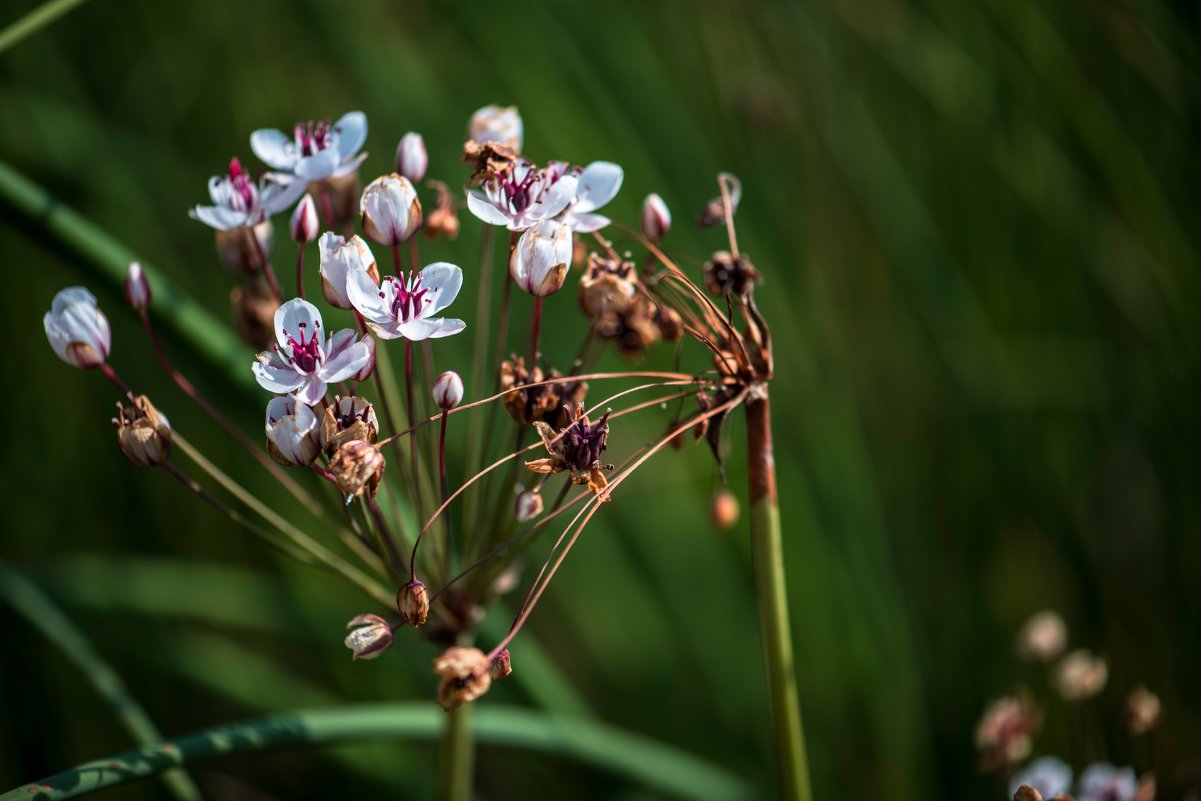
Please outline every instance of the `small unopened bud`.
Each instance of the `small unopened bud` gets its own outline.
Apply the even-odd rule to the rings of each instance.
[[[515,517],[518,523],[530,522],[543,512],[543,499],[539,492],[532,490],[526,490],[519,494],[515,502]]]
[[[455,408],[461,403],[464,393],[464,386],[461,378],[456,372],[448,371],[438,376],[433,385],[433,397],[438,407],[445,411]]]
[[[1129,695],[1127,701],[1127,725],[1131,734],[1137,736],[1152,730],[1158,724],[1162,711],[1162,705],[1159,697],[1144,686],[1139,685]]]
[[[263,257],[270,257],[273,248],[274,232],[272,222],[268,219],[252,227],[242,226],[215,232],[216,247],[219,260],[231,270],[248,274],[256,274],[263,268]]]
[[[723,487],[717,490],[712,497],[709,510],[711,523],[720,532],[730,531],[737,523],[739,518],[739,503],[737,497],[728,489]]]
[[[159,465],[166,461],[170,455],[172,440],[171,430],[168,420],[150,402],[144,394],[134,399],[130,408],[117,403],[118,415],[113,421],[117,428],[118,442],[122,454],[134,465],[140,467],[151,467]]]
[[[1078,649],[1067,654],[1056,668],[1055,682],[1062,697],[1069,701],[1082,701],[1094,697],[1104,688],[1108,677],[1108,669],[1105,660],[1094,655],[1086,649]]]
[[[505,648],[497,656],[493,661],[491,669],[491,678],[494,680],[501,680],[512,674],[511,658],[509,649]]]
[[[391,626],[382,618],[373,614],[361,614],[348,622],[347,629],[353,629],[343,642],[353,652],[353,659],[374,659],[391,647],[394,638]]]
[[[657,244],[669,230],[671,225],[671,218],[670,211],[661,197],[656,193],[651,193],[645,199],[642,206],[640,220],[641,230],[648,240]]]
[[[510,274],[520,289],[537,297],[545,297],[556,292],[561,288],[573,257],[573,244],[572,231],[569,225],[551,220],[544,220],[527,229],[520,237],[510,257]]]
[[[231,290],[230,297],[236,326],[242,340],[258,351],[271,348],[277,341],[274,324],[275,313],[280,304],[265,285],[255,283],[244,287],[235,287]]]
[[[124,294],[129,305],[136,311],[141,311],[147,308],[151,300],[151,289],[139,262],[135,261],[130,263],[124,283]]]
[[[1061,616],[1053,610],[1043,610],[1031,616],[1019,632],[1017,642],[1018,653],[1023,657],[1046,663],[1052,661],[1060,656],[1066,647],[1068,636],[1066,624]]]
[[[436,698],[445,710],[450,711],[483,695],[490,687],[492,679],[490,663],[485,654],[478,648],[456,646],[449,648],[434,661],[434,671],[442,677]]]
[[[328,466],[329,471],[334,477],[340,490],[350,496],[361,496],[365,491],[374,497],[386,463],[378,448],[363,440],[352,440],[341,445],[335,453]]]
[[[421,205],[414,187],[407,178],[394,173],[377,179],[367,186],[361,197],[360,206],[364,231],[369,238],[382,245],[391,246],[404,242],[418,230],[422,221]]]
[[[420,182],[424,178],[428,165],[428,156],[424,141],[421,135],[415,132],[408,132],[400,140],[396,152],[396,172],[414,183]]]
[[[707,203],[698,217],[698,227],[707,228],[725,223],[725,206],[722,195],[720,194]],[[741,183],[738,178],[730,173],[720,173],[717,181],[726,183],[731,217],[736,213],[741,197]]]
[[[419,580],[414,580],[402,587],[397,596],[397,607],[407,623],[415,628],[419,627],[426,622],[430,606],[429,594],[424,583]]]
[[[306,193],[299,202],[291,217],[289,230],[292,239],[299,244],[306,244],[314,241],[318,238],[320,224],[316,204],[311,194]]]

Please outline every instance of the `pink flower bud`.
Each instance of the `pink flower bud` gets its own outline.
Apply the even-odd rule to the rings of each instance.
[[[463,398],[464,388],[461,377],[453,371],[447,371],[438,376],[433,385],[433,396],[436,403],[442,410],[450,410],[459,405]]]
[[[520,237],[510,259],[510,274],[519,288],[536,297],[545,297],[556,292],[561,288],[573,257],[573,246],[572,231],[569,225],[552,220],[544,220],[527,229]]]
[[[647,196],[642,205],[640,223],[643,234],[653,243],[658,243],[669,230],[671,225],[671,213],[663,200],[656,192]]]
[[[134,310],[141,311],[147,307],[151,299],[151,292],[150,287],[139,262],[134,261],[130,263],[124,283],[124,292],[126,300]]]
[[[382,245],[392,246],[405,241],[420,228],[422,221],[422,209],[415,189],[409,179],[397,174],[379,177],[366,187],[361,197],[360,206],[364,231],[369,238]]]
[[[374,614],[362,614],[348,622],[347,629],[353,629],[343,642],[353,653],[353,659],[374,659],[392,646],[393,634],[391,627],[385,620]]]
[[[293,240],[299,244],[306,244],[315,241],[319,233],[319,218],[315,202],[311,194],[306,193],[295,208],[290,220],[290,233]]]
[[[425,176],[428,164],[428,155],[422,136],[415,132],[409,132],[402,137],[398,145],[396,153],[396,167],[399,174],[414,183],[420,182]]]
[[[111,331],[105,315],[99,310],[95,297],[83,287],[70,287],[59,292],[53,300],[51,310],[43,316],[44,329],[49,342],[55,352],[64,362],[79,368],[94,368],[105,362],[111,350]]]

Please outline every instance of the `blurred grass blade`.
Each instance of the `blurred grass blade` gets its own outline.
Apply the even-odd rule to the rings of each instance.
[[[0,31],[0,54],[50,24],[87,0],[51,0],[36,8]]]
[[[31,798],[68,799],[156,774],[169,768],[204,759],[290,746],[312,746],[381,739],[434,740],[441,734],[445,714],[432,703],[398,703],[345,706],[283,713],[256,720],[202,730],[179,738],[91,762],[3,794],[0,801]],[[527,749],[572,758],[621,775],[638,785],[680,798],[719,801],[754,797],[747,783],[728,771],[656,741],[591,721],[557,718],[518,708],[483,705],[476,709],[476,733],[482,743]]]
[[[108,704],[135,742],[144,746],[160,741],[163,737],[144,709],[129,692],[119,675],[96,651],[72,621],[31,581],[0,560],[0,595],[35,628],[39,631],[79,668],[100,697]],[[169,770],[164,775],[164,781],[174,797],[186,801],[197,801],[203,797],[184,770]]]

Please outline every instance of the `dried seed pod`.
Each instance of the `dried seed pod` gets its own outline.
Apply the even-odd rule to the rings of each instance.
[[[491,673],[492,680],[501,680],[512,674],[511,658],[509,649],[505,647],[492,662]]]
[[[745,295],[760,279],[760,275],[745,255],[735,256],[725,251],[718,251],[704,264],[703,275],[704,283],[709,292],[716,296],[732,295],[737,297]]]
[[[339,446],[329,464],[328,470],[334,477],[340,490],[350,496],[361,496],[365,491],[374,497],[386,463],[384,458],[377,447],[363,440],[351,440]]]
[[[415,628],[419,627],[424,624],[427,618],[430,606],[429,593],[424,583],[419,580],[413,580],[402,587],[397,596],[397,607],[407,623]]]
[[[350,396],[344,397],[339,395],[324,411],[321,420],[319,441],[322,450],[331,456],[341,445],[354,440],[362,440],[372,444],[376,441],[378,433],[378,419],[371,402],[360,396]]]
[[[492,679],[490,662],[482,651],[477,648],[455,646],[450,648],[433,661],[435,672],[442,677],[436,698],[445,710],[450,711],[483,695],[490,687]]]
[[[151,403],[146,396],[142,395],[135,398],[129,407],[117,404],[118,416],[112,420],[117,429],[118,444],[123,455],[134,465],[140,467],[153,467],[161,464],[169,458],[172,442],[172,435],[169,422]]]
[[[274,230],[272,222],[268,218],[252,227],[244,226],[215,231],[216,248],[218,257],[222,264],[232,270],[250,275],[258,274],[263,269],[264,257],[269,258],[273,248]]]
[[[385,620],[374,614],[360,614],[347,623],[347,629],[353,629],[343,642],[351,651],[355,660],[362,659],[367,660],[375,658],[391,647],[394,637],[391,627]]]
[[[274,322],[275,313],[280,305],[265,286],[256,282],[243,287],[235,287],[231,290],[230,297],[236,327],[243,341],[256,350],[267,350],[277,343]]]

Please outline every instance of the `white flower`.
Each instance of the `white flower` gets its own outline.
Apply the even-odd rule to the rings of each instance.
[[[478,190],[468,192],[467,205],[471,212],[485,223],[502,226],[514,231],[521,231],[542,220],[558,216],[576,199],[577,177],[565,162],[552,162],[539,171],[529,161],[521,160],[514,163],[502,174],[484,182]]]
[[[593,213],[611,201],[620,189],[623,179],[623,171],[620,166],[609,162],[598,161],[590,164],[579,174],[575,199],[559,218],[569,224],[574,232],[590,233],[606,226],[610,223],[610,219],[602,215]]]
[[[573,256],[573,245],[572,230],[567,223],[546,219],[525,231],[519,239],[510,259],[510,274],[518,286],[531,295],[542,297],[552,294],[561,288]]]
[[[230,162],[228,175],[210,177],[209,190],[213,206],[198,205],[189,211],[190,216],[217,230],[228,230],[240,227],[257,225],[272,215],[286,209],[298,200],[305,190],[305,182],[296,180],[290,175],[269,172],[262,175],[256,185],[249,173],[242,168],[238,159],[233,157]]]
[[[274,320],[277,343],[273,350],[260,353],[251,369],[262,388],[275,393],[293,395],[302,403],[309,405],[319,402],[325,394],[327,384],[346,380],[358,373],[370,359],[370,351],[365,343],[357,340],[357,335],[352,329],[343,329],[322,342],[322,319],[317,307],[302,299],[293,299],[278,308]]]
[[[319,271],[322,281],[323,294],[327,302],[338,308],[351,309],[352,305],[347,292],[347,275],[358,270],[365,271],[375,284],[379,284],[379,274],[375,259],[366,243],[357,235],[347,239],[332,232],[325,232],[319,240],[320,262]]]
[[[1138,782],[1133,768],[1129,767],[1119,769],[1112,765],[1104,763],[1094,763],[1083,771],[1080,778],[1077,796],[1078,801],[1134,801]]]
[[[479,109],[472,115],[469,125],[469,137],[477,143],[498,142],[511,146],[515,151],[520,151],[523,143],[523,123],[516,106],[504,107],[497,105],[488,105]]]
[[[258,158],[275,169],[294,174],[306,181],[318,181],[332,177],[341,177],[355,172],[367,155],[358,153],[365,141],[367,133],[367,118],[362,112],[353,111],[344,115],[333,125],[326,121],[295,124],[292,138],[278,129],[259,129],[251,135],[251,148]]]
[[[671,225],[671,213],[661,196],[656,193],[651,193],[645,199],[641,210],[640,221],[640,226],[643,233],[651,242],[658,243],[669,230]]]
[[[364,189],[360,202],[364,232],[374,241],[385,246],[393,246],[405,241],[420,228],[422,220],[422,209],[415,189],[409,179],[394,173],[374,180]]]
[[[273,398],[267,405],[265,428],[270,455],[278,462],[285,465],[308,466],[315,460],[320,450],[318,436],[318,419],[309,407],[290,396]]]
[[[1009,795],[1012,797],[1022,785],[1027,785],[1038,791],[1044,798],[1049,799],[1057,795],[1067,793],[1071,790],[1072,776],[1072,769],[1065,761],[1053,756],[1044,756],[1031,762],[1015,774],[1010,784]]]
[[[419,182],[424,178],[428,165],[428,155],[423,138],[418,132],[408,132],[399,141],[396,153],[396,172],[415,183]]]
[[[52,308],[43,317],[45,333],[53,350],[65,363],[82,368],[96,367],[105,362],[111,350],[111,333],[109,324],[104,314],[99,310],[95,297],[87,290],[81,287],[69,287],[57,293],[52,302]]]
[[[409,273],[407,278],[385,277],[378,287],[364,271],[354,271],[347,275],[347,292],[354,307],[365,319],[373,331],[383,339],[405,338],[411,340],[420,340],[450,336],[465,329],[463,320],[432,317],[452,303],[462,286],[462,270],[456,266],[442,261],[428,266],[419,273]]]

